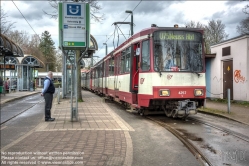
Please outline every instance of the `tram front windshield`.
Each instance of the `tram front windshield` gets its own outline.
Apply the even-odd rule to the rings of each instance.
[[[203,57],[202,38],[202,34],[198,32],[182,31],[156,31],[153,36],[154,38],[154,71],[178,71],[203,72],[203,62],[204,55]]]

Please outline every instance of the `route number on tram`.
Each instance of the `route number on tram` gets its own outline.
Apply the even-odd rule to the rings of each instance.
[[[179,91],[178,94],[182,95],[186,94],[186,91]]]

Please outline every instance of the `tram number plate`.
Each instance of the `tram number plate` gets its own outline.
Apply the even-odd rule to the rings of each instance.
[[[182,95],[186,94],[186,91],[179,91],[178,94]]]

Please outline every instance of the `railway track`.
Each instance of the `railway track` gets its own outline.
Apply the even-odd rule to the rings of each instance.
[[[1,112],[4,107],[8,106],[8,108],[10,111],[13,106],[13,108],[20,107],[20,109],[20,111],[17,112],[6,119],[6,118],[2,120],[1,118],[0,126],[1,125],[2,125],[14,118],[29,110],[30,109],[40,103],[43,102],[44,98],[40,96],[40,93],[38,94],[39,93],[31,95],[30,96],[26,96],[22,98],[13,101],[7,102],[9,103],[4,103],[1,107]],[[19,103],[26,103],[30,105],[29,107],[23,108],[23,110],[21,110],[22,108],[20,106]],[[57,97],[57,95],[58,91],[56,87],[56,90],[54,94],[54,99],[54,103],[56,99],[56,101],[59,101],[55,97]],[[36,98],[40,98],[41,99],[36,99]],[[2,115],[2,112],[1,113]]]
[[[196,119],[191,117],[188,117],[187,119],[197,123],[205,125],[213,128],[223,132],[227,134],[231,135],[244,141],[248,143],[249,143],[249,137],[244,135],[228,129],[221,126],[211,124],[207,122],[205,122],[201,120]]]
[[[201,151],[197,148],[186,138],[175,129],[173,128],[169,125],[164,122],[161,121],[152,117],[146,117],[151,120],[157,124],[165,128],[166,129],[179,139],[189,150],[203,166],[213,166],[213,165],[205,156]]]
[[[19,108],[19,111],[15,111],[15,113],[11,113],[5,118],[1,119],[0,126],[1,124],[1,126],[9,121],[14,118],[29,110],[30,109],[43,101],[43,99],[38,100],[34,102],[32,102],[33,98],[37,98],[38,95],[40,99],[40,96],[38,94],[34,94],[34,95],[29,96],[13,101],[9,101],[11,102],[6,103],[2,106],[1,107],[1,114],[4,112],[7,113],[6,110],[6,106],[9,112],[10,110],[10,112],[14,109]],[[23,103],[27,103],[28,106],[26,107],[19,106],[22,104],[25,104]]]
[[[14,118],[23,113],[30,109],[36,105],[42,102],[42,100],[41,100],[37,103],[36,103],[29,107],[24,110],[23,110],[20,112],[14,115],[0,123],[0,125],[2,125]]]

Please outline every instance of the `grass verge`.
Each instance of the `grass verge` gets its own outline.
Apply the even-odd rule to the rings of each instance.
[[[198,110],[205,112],[217,114],[224,115],[232,115],[233,113],[234,112],[229,113],[226,111],[214,109],[208,108],[199,108]]]

